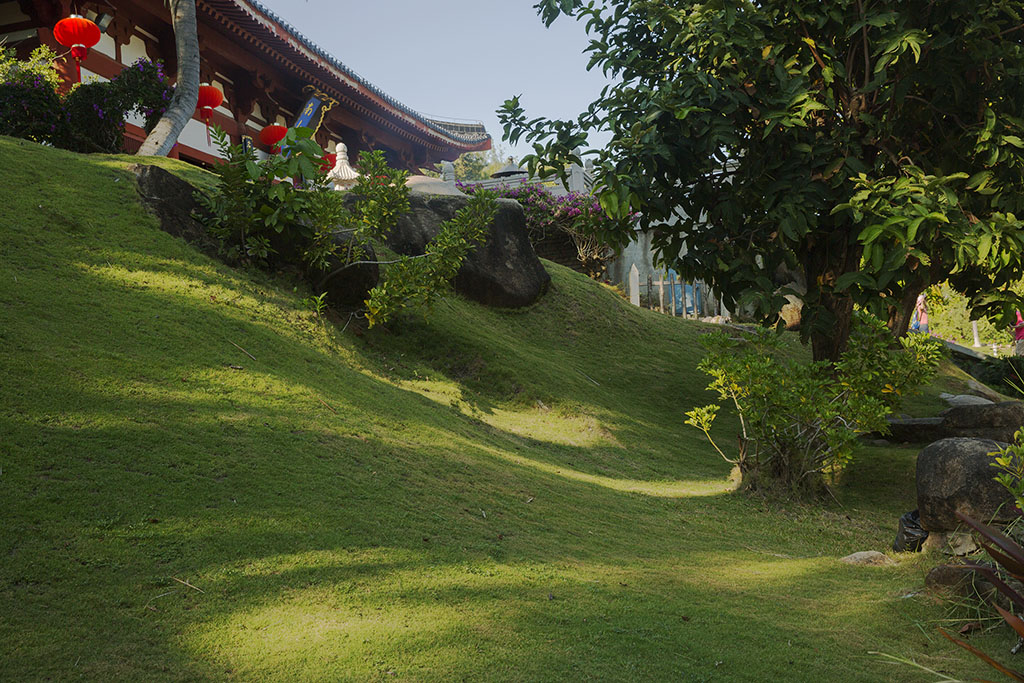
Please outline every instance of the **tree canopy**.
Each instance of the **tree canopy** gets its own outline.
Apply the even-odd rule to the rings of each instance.
[[[835,0],[696,1],[688,0],[542,0],[536,6],[547,24],[566,13],[586,23],[590,36],[590,68],[600,68],[617,80],[574,121],[528,119],[516,96],[499,111],[508,141],[532,141],[535,152],[525,163],[559,169],[592,130],[610,130],[611,144],[595,154],[602,206],[613,215],[637,209],[663,259],[686,275],[709,281],[733,308],[741,300],[770,320],[789,292],[777,276],[783,270],[799,272],[805,281],[803,328],[817,359],[835,360],[845,347],[854,303],[880,314],[897,335],[905,331],[914,299],[929,284],[948,279],[971,298],[977,312],[1009,315],[1019,303],[1007,286],[1024,275],[1020,214],[1024,211],[1024,49],[1021,4],[1004,0]]]

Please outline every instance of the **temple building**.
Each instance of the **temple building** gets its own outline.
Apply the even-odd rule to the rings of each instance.
[[[316,139],[329,153],[344,142],[353,160],[360,150],[383,149],[390,165],[414,172],[468,152],[490,150],[492,140],[481,124],[428,119],[379,90],[254,0],[196,0],[201,81],[216,86],[224,93],[225,103],[213,111],[212,122],[226,130],[235,143],[247,137],[259,148],[258,132],[272,122],[292,127],[316,103],[309,126],[317,129]],[[166,73],[173,79],[176,69],[175,44],[169,9],[163,0],[109,0],[73,2],[69,0],[0,0],[0,44],[15,48],[21,57],[43,43],[62,55],[68,51],[55,41],[52,30],[57,21],[75,12],[94,20],[103,31],[101,40],[81,63],[82,82],[113,77],[124,67],[143,57],[164,62]],[[204,123],[196,115],[183,130],[171,156],[202,164],[215,163],[219,152],[207,142]],[[135,152],[146,135],[142,128],[130,119],[125,131],[125,150]],[[77,79],[74,62],[67,54],[58,65],[69,84]]]

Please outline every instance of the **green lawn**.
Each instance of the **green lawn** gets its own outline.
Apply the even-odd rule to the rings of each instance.
[[[438,304],[430,319],[414,318],[360,336],[318,323],[301,299],[310,294],[257,274],[234,272],[159,230],[138,204],[125,157],[84,157],[0,136],[0,502],[0,679],[474,680],[911,681],[934,679],[868,653],[879,649],[960,676],[982,675],[983,669],[934,633],[946,606],[918,592],[936,556],[906,555],[895,568],[849,568],[837,559],[854,551],[889,547],[898,515],[914,507],[913,449],[862,449],[831,502],[821,506],[771,504],[728,492],[728,467],[682,419],[683,410],[709,399],[697,372],[699,324],[631,308],[611,291],[551,263],[552,289],[536,306],[517,312],[488,310],[453,295]],[[1012,637],[1000,630],[974,640],[1004,652]],[[918,403],[930,407],[943,383]]]

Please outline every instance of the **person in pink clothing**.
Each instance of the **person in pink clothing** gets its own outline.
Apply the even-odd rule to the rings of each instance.
[[[1016,316],[1017,320],[1014,329],[1014,340],[1015,338],[1014,353],[1015,356],[1024,356],[1024,318],[1019,310],[1016,310]]]

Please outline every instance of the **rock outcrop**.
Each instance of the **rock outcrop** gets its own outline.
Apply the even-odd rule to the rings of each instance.
[[[1016,431],[1024,426],[1024,403],[1017,401],[1005,401],[1000,403],[974,404],[963,403],[946,409],[938,417],[924,418],[890,419],[889,423],[891,438],[900,442],[923,443],[951,437],[965,437],[989,439],[1008,442],[1012,441]]]
[[[210,255],[217,255],[217,243],[209,234],[206,228],[192,216],[201,209],[194,196],[196,188],[187,182],[158,166],[152,165],[136,164],[129,168],[136,175],[138,192],[145,207],[158,218],[161,229],[170,234],[184,239]]]
[[[468,254],[454,281],[455,289],[469,298],[489,306],[513,308],[526,306],[537,300],[546,290],[550,282],[550,276],[544,269],[536,255],[528,237],[523,208],[513,200],[498,199],[498,212],[490,227],[487,239]],[[400,218],[388,238],[388,246],[399,254],[416,255],[424,253],[427,243],[439,233],[441,224],[450,219],[469,201],[467,197],[455,195],[410,194],[411,212]]]
[[[995,481],[990,453],[1007,445],[988,439],[954,437],[937,441],[922,449],[918,456],[916,472],[917,502],[922,528],[930,532],[941,532],[954,530],[961,524],[954,513],[959,512],[983,522],[1008,522],[1017,516],[1012,497],[1005,487]]]

